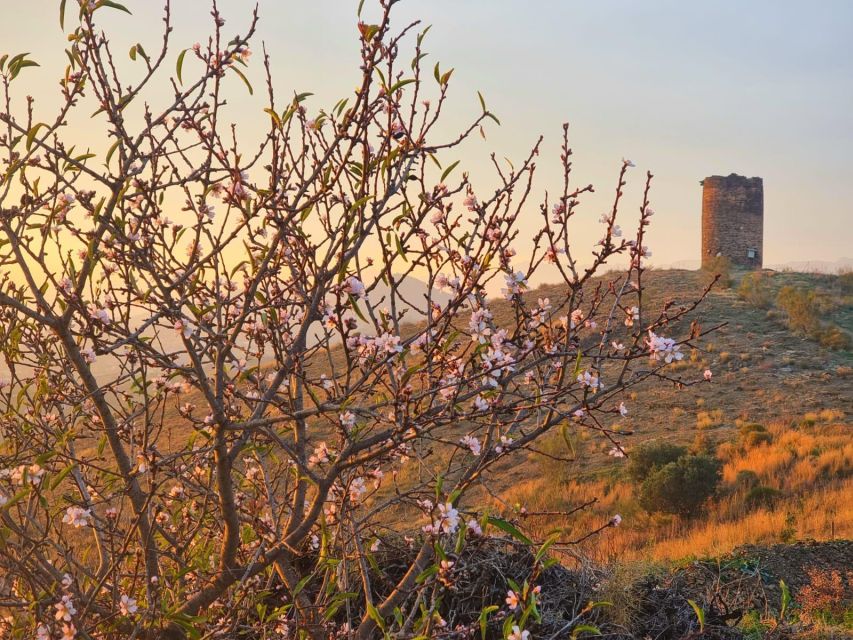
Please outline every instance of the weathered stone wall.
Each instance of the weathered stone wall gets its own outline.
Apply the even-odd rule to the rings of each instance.
[[[758,269],[762,267],[763,255],[763,183],[761,178],[750,178],[732,174],[728,176],[711,176],[702,181],[703,189],[702,224],[702,263],[705,267],[718,256],[727,257],[734,266]]]

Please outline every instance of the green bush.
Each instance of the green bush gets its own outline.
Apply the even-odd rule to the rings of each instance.
[[[768,275],[763,272],[757,271],[744,275],[740,283],[738,290],[738,296],[743,300],[756,307],[766,309],[771,307],[773,302],[773,295],[768,283]]]
[[[628,467],[629,476],[636,482],[643,482],[653,471],[679,459],[687,453],[687,448],[665,442],[647,442],[637,447],[630,455]]]
[[[639,503],[648,512],[661,512],[689,516],[696,514],[707,499],[715,494],[721,478],[721,463],[717,459],[702,455],[695,456],[687,455],[652,472],[644,481],[641,487]]]
[[[751,432],[745,435],[742,439],[743,445],[747,448],[753,448],[762,445],[771,443],[773,439],[771,434],[764,431],[759,432]]]
[[[748,509],[753,509],[763,507],[772,507],[783,495],[781,491],[767,486],[760,485],[754,487],[748,491],[744,498],[744,502]]]
[[[764,444],[768,444],[772,442],[772,435],[767,432],[766,428],[762,425],[754,423],[749,423],[739,426],[740,445],[746,448],[752,448]]]
[[[786,286],[779,290],[776,303],[786,316],[786,324],[791,330],[804,334],[820,343],[824,347],[837,350],[849,350],[853,345],[853,341],[848,333],[831,322],[827,321],[827,317],[838,308],[839,302],[824,291],[815,291],[793,286]]]
[[[802,288],[789,285],[781,288],[777,297],[777,306],[787,315],[787,324],[791,330],[813,335],[820,330],[820,320],[814,292]]]
[[[734,483],[737,488],[751,489],[757,486],[760,480],[758,474],[751,470],[742,470],[737,473]]]
[[[731,271],[732,269],[730,260],[723,256],[718,256],[711,259],[704,264],[702,269],[712,274],[719,274],[719,286],[726,288],[731,288],[733,281]]]

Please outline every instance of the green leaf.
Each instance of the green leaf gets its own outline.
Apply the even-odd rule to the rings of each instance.
[[[8,69],[10,72],[10,79],[15,79],[23,68],[41,66],[36,62],[31,60],[27,60],[25,56],[29,54],[20,54],[19,56],[15,56],[8,64]]]
[[[571,638],[575,640],[579,637],[582,632],[591,633],[597,635],[601,635],[600,631],[597,627],[593,625],[584,624],[578,626],[574,628]]]
[[[419,46],[421,45],[424,38],[431,28],[432,25],[428,25],[417,37],[417,45]]]
[[[367,323],[368,321],[360,309],[358,304],[356,300],[353,296],[350,296],[350,300],[352,308],[355,313],[359,319],[363,322]]]
[[[100,7],[103,6],[113,8],[124,12],[130,15],[132,15],[131,11],[127,9],[124,5],[114,2],[111,0],[101,0],[98,6]]]
[[[419,574],[416,578],[416,584],[423,584],[427,579],[436,574],[439,570],[438,566],[434,564],[429,567]]]
[[[249,81],[243,73],[236,67],[232,66],[231,69],[240,77],[247,87],[250,95],[253,95],[253,89]]]
[[[369,200],[374,197],[371,195],[367,195],[361,198],[360,198],[353,203],[350,208],[350,211],[353,212],[360,210]]]
[[[374,25],[364,25],[360,27],[363,38],[365,42],[371,42],[380,29],[379,25],[372,24]]]
[[[489,516],[488,523],[498,528],[527,545],[533,545],[532,541],[513,525],[507,521],[501,518],[493,516]]]
[[[577,356],[573,373],[572,378],[576,380],[581,368],[581,353],[579,349]]]
[[[10,509],[14,505],[24,500],[29,494],[31,490],[31,487],[27,486],[17,492],[13,497],[9,498],[5,504],[1,508],[0,506],[0,511]]]
[[[490,118],[500,126],[501,124],[500,120],[493,114],[488,112],[484,114],[485,116]]]
[[[51,480],[50,487],[54,491],[60,483],[71,473],[74,468],[75,464],[72,464],[66,467],[58,474]]]
[[[568,432],[568,425],[564,423],[561,426],[561,434],[568,449],[571,453],[573,457],[576,455],[575,449]]]
[[[385,623],[382,617],[379,612],[376,608],[369,600],[366,604],[369,617],[374,620],[378,627],[383,631],[385,631]]]
[[[105,161],[105,165],[108,166],[113,155],[118,148],[120,144],[121,140],[116,140],[111,146],[108,151],[106,155]]]
[[[64,30],[65,13],[66,5],[66,0],[61,0],[60,5],[60,12],[59,19],[61,30],[65,31]]]
[[[274,123],[277,128],[281,128],[282,124],[281,118],[280,118],[273,108],[265,108],[264,111],[270,116]]]
[[[457,160],[447,167],[444,171],[441,176],[440,182],[444,182],[445,180],[456,167],[460,162]]]
[[[185,56],[188,50],[189,49],[185,49],[180,52],[177,61],[176,68],[177,76],[179,84],[183,84],[182,79],[182,68]]]
[[[781,595],[780,620],[784,621],[785,615],[788,608],[791,602],[791,594],[789,589],[787,585],[784,580],[780,580],[779,585],[780,585]]]
[[[34,142],[36,136],[40,128],[49,126],[44,123],[37,123],[27,132],[26,141],[26,148],[28,152],[31,149]]]
[[[702,609],[694,600],[688,599],[688,603],[694,611],[700,626],[700,632],[704,631],[705,621],[705,615]]]
[[[486,636],[487,628],[487,619],[489,614],[495,611],[499,610],[500,607],[496,605],[491,605],[482,609],[479,618],[479,623],[481,634],[482,640],[485,640]]]
[[[394,93],[403,87],[407,85],[415,82],[415,79],[402,79],[397,82],[389,89],[388,93],[392,94]]]
[[[295,599],[297,595],[301,592],[313,576],[313,574],[308,574],[301,579],[295,586],[291,595]]]
[[[484,98],[481,92],[477,90],[477,95],[478,95],[481,106],[484,112],[488,111],[485,103]]]
[[[545,541],[537,552],[534,559],[534,564],[538,564],[538,563],[545,554],[550,547],[558,540],[561,535],[561,532],[557,532],[553,534]]]
[[[408,262],[406,256],[406,252],[402,244],[401,240],[399,236],[395,234],[395,237],[397,252],[404,261]]]
[[[135,61],[137,57],[137,46],[135,45],[130,48],[129,52],[129,56],[132,61]]]

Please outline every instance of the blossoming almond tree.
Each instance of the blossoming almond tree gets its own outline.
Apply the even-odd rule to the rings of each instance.
[[[564,179],[558,195],[533,208],[528,203],[539,144],[514,168],[494,163],[497,188],[480,191],[448,157],[453,149],[495,119],[480,97],[480,113],[456,138],[435,139],[453,70],[422,69],[424,33],[414,24],[391,30],[392,0],[379,2],[376,24],[357,23],[361,54],[359,87],[327,111],[310,111],[304,94],[279,96],[266,54],[250,58],[257,13],[247,33],[226,42],[223,19],[214,2],[210,40],[174,53],[170,4],[166,1],[161,47],[149,54],[140,43],[129,50],[135,80],[122,79],[120,54],[98,25],[102,14],[128,10],[108,0],[61,1],[69,64],[60,79],[61,102],[51,116],[25,96],[21,79],[35,63],[25,55],[0,56],[3,90],[0,192],[0,303],[3,361],[0,436],[0,610],[11,638],[280,637],[429,637],[442,634],[442,593],[452,587],[460,549],[492,534],[522,532],[466,497],[496,462],[517,457],[542,435],[568,422],[596,430],[623,456],[622,444],[607,424],[627,411],[621,392],[650,377],[691,385],[665,371],[700,329],[674,337],[671,325],[699,302],[650,312],[643,307],[644,236],[651,217],[648,173],[635,239],[625,240],[616,220],[631,163],[623,160],[612,209],[601,218],[602,238],[587,262],[569,244],[580,198],[593,187],[573,187],[566,127],[561,152]],[[265,73],[268,107],[252,117],[269,123],[257,147],[243,148],[224,105],[250,63]],[[527,637],[539,590],[533,584],[512,587],[513,607],[498,601],[482,613],[502,607],[504,636]],[[104,133],[84,151],[70,141],[69,119],[93,108]],[[535,299],[527,284],[547,264],[565,285],[559,299]],[[404,569],[390,569],[377,560],[384,545],[403,545]],[[602,266],[617,255],[627,258],[624,271],[603,280]],[[149,93],[150,85],[168,78],[171,98]],[[539,230],[520,248],[520,220]],[[396,537],[388,533],[389,514],[400,514]],[[487,298],[495,282],[503,283],[503,300]]]

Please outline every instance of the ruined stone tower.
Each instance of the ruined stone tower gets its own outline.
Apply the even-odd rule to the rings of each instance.
[[[735,174],[727,176],[713,176],[703,179],[702,220],[702,266],[708,266],[718,255],[727,258],[733,266],[761,269],[763,259],[763,183],[761,178],[749,178]]]

